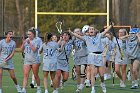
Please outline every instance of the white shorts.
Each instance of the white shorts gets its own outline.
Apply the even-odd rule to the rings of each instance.
[[[103,58],[102,54],[89,53],[88,58],[88,64],[91,65],[89,64],[96,66],[104,66],[103,62]]]
[[[63,59],[65,60],[61,59],[58,59],[57,62],[57,70],[61,70],[67,72],[69,72],[69,62],[68,64],[67,60]]]
[[[43,60],[43,71],[56,71],[57,67],[57,60],[51,59],[46,59],[48,60]]]
[[[84,56],[82,57],[78,57],[74,58],[74,65],[77,65],[88,64],[87,57],[88,56]]]

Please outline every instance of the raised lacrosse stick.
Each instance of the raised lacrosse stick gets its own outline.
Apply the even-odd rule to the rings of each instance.
[[[62,33],[62,23],[63,22],[59,21],[55,23],[57,24],[55,25],[57,29],[57,30],[61,35]]]

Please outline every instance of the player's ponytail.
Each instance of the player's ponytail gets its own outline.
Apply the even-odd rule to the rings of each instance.
[[[52,33],[46,33],[45,38],[46,45],[49,41],[51,41],[52,35],[53,37]]]

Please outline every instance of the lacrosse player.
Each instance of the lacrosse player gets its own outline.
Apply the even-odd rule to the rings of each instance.
[[[36,33],[36,37],[35,38],[38,43],[38,51],[39,61],[41,64],[41,57],[39,52],[41,47],[43,43],[41,38],[38,36],[40,36],[40,32],[39,29],[37,29],[33,27],[30,29],[34,29]],[[32,75],[32,81],[30,85],[32,89],[33,88],[37,86],[34,85],[36,85],[35,82],[35,78],[33,72]]]
[[[58,89],[60,84],[61,75],[62,73],[62,80],[64,85],[64,82],[68,80],[69,74],[69,60],[70,56],[73,46],[73,40],[71,40],[71,37],[69,33],[67,32],[63,32],[62,34],[62,38],[61,36],[59,41],[58,42],[58,43],[60,47],[58,51],[57,65],[57,69],[54,81],[53,80],[53,85],[54,89],[53,93],[58,93]]]
[[[12,58],[15,52],[15,49],[16,45],[15,41],[12,40],[13,35],[13,31],[9,31],[5,33],[6,37],[6,38],[1,40],[0,43],[0,93],[2,93],[2,78],[3,70],[8,70],[9,73],[11,78],[14,82],[16,88],[18,92],[21,92],[21,89],[17,82],[16,76],[15,75],[14,68],[13,59]]]
[[[113,42],[115,39],[112,33],[110,32],[108,32],[104,35],[109,39],[108,44],[108,49],[106,57],[107,65],[107,74],[105,74],[105,79],[104,77],[105,80],[110,79],[111,79],[111,64],[113,64],[115,59],[115,53],[114,55],[115,49],[115,43]]]
[[[74,64],[76,67],[77,81],[77,88],[76,92],[80,92],[80,89],[81,91],[84,87],[84,83],[86,75],[86,71],[87,61],[87,55],[88,55],[87,51],[87,47],[85,42],[80,39],[76,38],[75,37],[74,44],[74,50],[75,48],[74,57]],[[77,28],[75,30],[74,28],[74,33],[75,33],[82,36],[82,34],[81,29]]]
[[[131,72],[132,77],[132,85],[131,89],[137,89],[138,87],[138,73],[139,69],[138,71],[140,64],[140,40],[139,36],[140,36],[139,34],[140,32],[139,28],[132,28],[129,33],[130,34],[123,38],[126,38],[126,48],[128,56],[129,62],[130,60],[131,64],[132,68],[131,66],[132,74]]]
[[[21,48],[25,53],[24,64],[23,68],[24,72],[23,87],[22,92],[25,93],[26,93],[26,88],[29,75],[30,70],[32,69],[32,71],[34,75],[37,85],[37,93],[41,93],[40,83],[40,79],[38,73],[39,72],[40,60],[38,54],[39,44],[35,37],[36,36],[36,32],[35,29],[29,29],[27,33],[28,37],[26,40],[24,40],[21,46]]]
[[[126,87],[125,83],[126,79],[126,69],[128,62],[127,58],[128,60],[128,58],[126,50],[126,46],[125,43],[126,45],[125,41],[120,39],[122,36],[125,36],[127,31],[125,30],[127,29],[120,29],[118,35],[119,36],[118,43],[121,49],[121,52],[119,49],[117,43],[116,44],[115,59],[115,71],[118,76],[120,80],[120,87],[124,88],[125,87]],[[123,56],[120,54],[123,53]],[[115,40],[114,42],[116,42]],[[121,68],[121,72],[120,70]]]
[[[49,71],[52,79],[53,80],[55,76],[55,72],[57,67],[56,63],[57,65],[57,53],[56,55],[57,51],[58,47],[59,47],[57,43],[58,42],[52,41],[52,36],[54,36],[50,33],[47,34],[46,32],[46,41],[43,45],[41,51],[43,51],[43,66],[44,80],[45,93],[48,93],[48,86],[47,85],[48,81],[48,77]]]

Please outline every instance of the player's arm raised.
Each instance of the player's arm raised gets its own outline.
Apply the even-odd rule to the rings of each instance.
[[[60,53],[62,51],[64,46],[66,43],[64,40],[60,42],[62,43],[61,44],[59,49]]]
[[[68,29],[69,33],[77,38],[81,39],[81,40],[85,41],[84,37],[83,39],[82,36],[79,35],[73,32],[69,29],[69,31]]]
[[[114,24],[113,24],[109,26],[102,32],[102,35],[104,35],[111,29]]]

